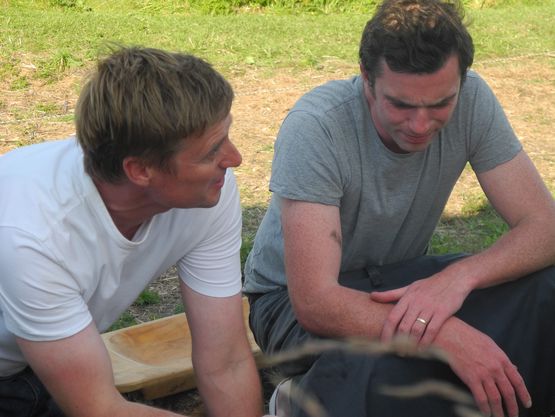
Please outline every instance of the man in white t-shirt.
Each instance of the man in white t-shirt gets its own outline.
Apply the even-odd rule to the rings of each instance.
[[[258,416],[262,415],[261,389],[245,331],[242,313],[240,260],[241,230],[241,210],[236,183],[231,169],[241,164],[241,156],[229,138],[233,92],[228,82],[208,64],[195,56],[146,48],[121,48],[102,60],[81,92],[76,109],[77,137],[20,148],[0,157],[0,396],[0,416],[169,416],[173,413],[126,401],[115,389],[110,360],[100,335],[122,314],[148,284],[172,265],[178,265],[181,291],[193,340],[193,358],[199,390],[210,416]]]

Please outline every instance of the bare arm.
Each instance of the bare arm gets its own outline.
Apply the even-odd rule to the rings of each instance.
[[[68,417],[81,417],[130,416],[169,417],[178,415],[170,412],[127,401],[121,396],[115,387],[110,359],[107,351],[94,325],[91,324],[75,335],[61,340],[44,342],[34,342],[19,338],[17,340],[22,351],[33,370],[46,387],[56,402]]]
[[[482,252],[455,263],[434,275],[397,290],[373,294],[372,300],[388,303],[397,302],[385,323],[382,334],[382,340],[389,340],[395,334],[409,334],[425,345],[434,341],[451,354],[451,366],[471,389],[481,409],[485,412],[492,411],[495,416],[503,416],[500,397],[511,416],[518,412],[516,397],[526,406],[530,405],[529,395],[521,377],[511,363],[489,338],[473,329],[467,329],[452,315],[459,309],[471,290],[492,286],[518,278],[555,263],[555,204],[553,199],[526,153],[522,150],[515,158],[477,177],[488,199],[511,228],[496,243]],[[469,371],[471,352],[477,345],[482,347],[474,352],[474,368],[480,372]],[[453,341],[455,337],[465,349],[465,354]],[[428,324],[423,326],[416,318],[424,318]],[[453,326],[459,327],[459,332],[453,332]]]
[[[333,206],[282,199],[282,223],[284,239],[285,264],[289,290],[293,307],[299,321],[305,329],[316,334],[331,337],[357,336],[375,339],[379,337],[383,322],[391,309],[389,305],[373,302],[368,294],[340,286],[338,280],[341,258],[341,230],[338,207]]]
[[[193,362],[200,394],[210,417],[258,417],[262,415],[262,392],[256,367],[247,337],[243,316],[241,294],[223,298],[210,297],[196,293],[180,281],[181,289],[192,338],[192,348]]]
[[[491,204],[509,225],[510,230],[489,248],[464,262],[459,266],[473,288],[482,288],[518,278],[555,263],[555,202],[530,159],[522,150],[514,159],[491,170],[478,175],[478,179]]]
[[[285,261],[289,291],[294,309],[301,325],[310,332],[329,337],[356,336],[378,338],[393,306],[373,301],[369,294],[339,286],[338,279],[341,256],[341,233],[339,217],[339,208],[284,199],[282,203],[282,224],[284,237]],[[511,415],[518,409],[516,397],[528,406],[530,398],[522,379],[508,358],[490,338],[453,317],[438,331],[437,344],[450,355],[450,367],[469,386],[482,412],[502,416],[502,397]]]
[[[525,275],[555,263],[555,202],[525,152],[521,151],[514,159],[491,170],[478,175],[481,186],[493,206],[509,225],[510,230],[491,246],[482,252],[455,263],[431,277],[397,290],[374,294],[372,299],[382,302],[398,302],[387,321],[382,336],[384,340],[388,340],[396,333],[412,334],[418,340],[421,336],[423,344],[431,343],[445,321],[460,308],[464,300],[473,289],[488,287],[519,278]],[[423,317],[428,323],[427,327],[415,322],[417,317]]]

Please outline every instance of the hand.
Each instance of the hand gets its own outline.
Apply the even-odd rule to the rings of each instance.
[[[380,292],[371,292],[371,300],[381,303],[397,303],[391,311],[384,324],[381,334],[381,341],[389,342],[395,335],[408,335],[421,345],[425,346],[431,343],[446,320],[459,310],[470,289],[466,287],[463,280],[458,280],[449,275],[438,273],[428,278],[416,281],[407,286],[393,290]]]
[[[436,340],[437,345],[447,353],[450,367],[469,388],[481,412],[487,416],[504,417],[503,404],[509,417],[518,416],[518,399],[527,408],[531,407],[531,398],[523,379],[515,366],[491,338],[460,320],[452,317],[443,327]]]

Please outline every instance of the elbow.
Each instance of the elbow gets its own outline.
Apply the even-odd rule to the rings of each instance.
[[[325,331],[324,323],[326,322],[325,313],[327,310],[323,303],[321,298],[312,296],[301,297],[297,296],[298,297],[291,297],[291,301],[294,314],[297,321],[302,328],[308,332],[318,335],[322,335]]]
[[[310,333],[316,334],[320,334],[321,330],[318,322],[313,315],[305,313],[295,313],[299,324],[304,330]]]

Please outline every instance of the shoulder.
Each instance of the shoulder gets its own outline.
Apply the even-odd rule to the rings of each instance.
[[[343,80],[333,80],[315,88],[302,96],[292,109],[291,113],[298,111],[302,111],[316,115],[325,115],[344,106],[348,106],[360,95],[360,77],[356,76],[349,79]]]
[[[461,89],[457,107],[454,115],[454,119],[472,128],[473,125],[478,124],[483,128],[482,124],[488,124],[502,112],[501,106],[494,92],[483,77],[473,71],[469,71]]]
[[[18,148],[0,157],[0,186],[2,190],[9,189],[11,184],[16,182],[20,185],[26,182],[30,186],[51,188],[52,184],[68,185],[73,179],[73,173],[67,170],[79,169],[84,173],[81,149],[74,138],[64,140],[50,141]]]
[[[85,199],[84,195],[89,191],[87,177],[83,169],[82,154],[74,139],[48,142],[20,148],[0,157],[0,192],[3,198],[3,203],[0,209],[0,224],[4,226],[10,226],[36,233],[43,226],[47,230]]]
[[[473,103],[477,103],[482,99],[487,96],[493,96],[493,92],[489,85],[483,77],[475,71],[469,70],[467,73],[466,78],[463,84],[461,89],[460,100],[464,102],[464,101],[468,101]]]
[[[361,99],[362,91],[362,83],[359,75],[346,80],[335,80],[319,86],[302,96],[288,114],[281,125],[276,144],[276,149],[285,141],[297,142],[304,147],[301,143],[312,142],[318,143],[323,141],[329,145],[335,146],[335,141],[343,141],[343,138],[356,136],[362,125],[368,110],[364,105],[365,101]]]

